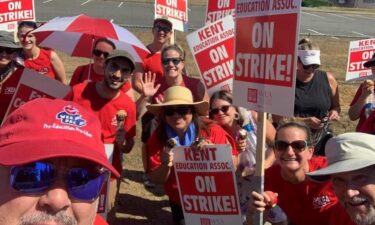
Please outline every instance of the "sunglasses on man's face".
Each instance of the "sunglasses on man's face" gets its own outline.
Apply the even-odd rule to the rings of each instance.
[[[191,112],[191,110],[190,106],[180,106],[176,107],[165,107],[164,112],[165,115],[168,116],[172,116],[176,113],[181,116],[184,116]]]
[[[157,32],[162,32],[162,31],[166,33],[171,32],[172,29],[170,27],[156,26],[152,28]]]
[[[98,57],[100,57],[102,54],[104,58],[107,58],[109,54],[108,52],[104,52],[100,50],[96,49],[94,51],[93,49],[93,54]]]
[[[36,162],[28,164],[12,167],[10,171],[10,184],[12,188],[22,193],[31,194],[41,193],[52,187],[57,179],[56,177],[58,172],[53,164],[45,162]],[[107,180],[109,176],[109,172],[107,171],[102,172],[98,171],[94,171],[84,168],[70,168],[66,174],[66,188],[70,197],[80,201],[94,201],[99,195],[104,184]]]
[[[181,58],[165,58],[163,60],[162,58],[162,63],[165,67],[166,66],[170,64],[171,61],[175,67],[176,66],[180,64],[182,60]]]
[[[213,109],[211,109],[210,112],[211,115],[215,115],[219,113],[220,111],[224,113],[227,113],[229,109],[231,106],[232,105],[226,105]]]
[[[0,53],[6,52],[4,53],[8,54],[12,54],[18,50],[16,49],[4,47],[0,47]]]
[[[294,141],[290,143],[280,140],[276,140],[274,145],[276,150],[281,151],[285,151],[287,150],[289,146],[291,146],[293,150],[297,153],[304,151],[307,147],[308,144],[307,143],[305,140],[300,140]]]

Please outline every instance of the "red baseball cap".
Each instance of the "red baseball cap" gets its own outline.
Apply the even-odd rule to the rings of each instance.
[[[99,164],[110,170],[115,176],[119,176],[118,171],[108,162],[103,143],[101,139],[101,127],[100,122],[94,113],[75,103],[59,99],[54,100],[43,98],[39,98],[26,103],[10,114],[3,125],[0,129],[0,164],[6,166],[19,165],[50,158],[63,157],[73,157],[82,158]]]

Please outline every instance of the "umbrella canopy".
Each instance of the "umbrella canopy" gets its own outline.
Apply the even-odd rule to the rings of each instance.
[[[130,53],[133,57],[135,61],[140,62],[149,54],[148,50],[139,39],[126,29],[109,21],[108,19],[90,17],[82,14],[81,15],[69,17],[56,17],[33,31],[31,33],[35,35],[39,46],[53,48],[64,52],[72,56],[91,58],[94,40],[101,38],[106,38],[114,42],[116,49],[124,50]]]

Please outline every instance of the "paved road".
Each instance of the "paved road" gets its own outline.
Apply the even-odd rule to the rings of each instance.
[[[83,13],[91,16],[102,17],[109,19],[113,19],[113,22],[127,26],[134,26],[147,27],[152,24],[154,13],[153,4],[132,2],[123,1],[123,2],[116,1],[90,0],[35,0],[36,13],[38,21],[46,21],[57,16],[70,16]],[[323,35],[339,37],[347,36],[354,37],[370,38],[375,36],[375,29],[372,28],[375,21],[375,14],[362,14],[347,12],[327,12],[313,11],[309,9],[303,9],[301,15],[301,26],[300,33],[304,34]],[[194,29],[202,27],[205,15],[206,8],[203,6],[190,6],[189,16],[190,28]]]

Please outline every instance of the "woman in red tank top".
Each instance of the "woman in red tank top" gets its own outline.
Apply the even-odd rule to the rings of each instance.
[[[25,67],[32,69],[53,79],[58,80],[67,85],[67,82],[64,65],[58,55],[51,49],[47,49],[38,47],[36,43],[36,39],[34,35],[29,33],[33,30],[37,28],[36,23],[31,21],[22,21],[18,26],[18,37],[23,48],[23,55]]]

